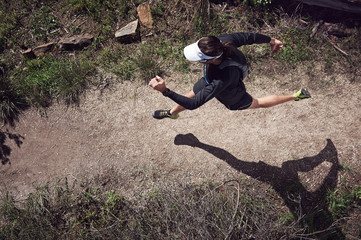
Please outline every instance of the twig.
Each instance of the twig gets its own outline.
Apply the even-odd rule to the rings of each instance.
[[[310,34],[310,38],[314,38],[313,37],[316,33],[321,25],[323,24],[323,21],[319,21],[312,30],[312,33]]]
[[[334,43],[328,38],[325,39],[338,51],[346,56],[348,56],[350,55],[341,49]]]
[[[228,5],[229,4],[225,3],[223,8],[222,8],[221,12],[225,12],[224,11]]]
[[[231,179],[233,180],[228,180],[219,185],[212,190],[208,193],[204,195],[201,199],[202,200],[207,196],[212,193],[216,190],[220,188],[228,183],[233,182],[237,182],[239,185],[239,180]]]
[[[75,19],[73,20],[72,21],[73,24],[81,15],[77,15]]]
[[[86,20],[84,20],[84,21],[80,23],[80,24],[76,26],[77,28],[81,26],[82,25],[88,21]]]

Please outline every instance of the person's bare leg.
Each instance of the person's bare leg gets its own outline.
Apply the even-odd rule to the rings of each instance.
[[[272,95],[268,96],[259,98],[253,98],[253,101],[251,105],[248,109],[263,108],[273,107],[273,106],[284,103],[290,101],[292,101],[296,99],[294,96],[295,95]]]
[[[174,115],[172,116],[176,115],[181,112],[187,109],[185,108],[184,107],[180,105],[176,105],[175,107],[170,110],[171,115]],[[184,95],[189,98],[193,98],[195,96],[195,92],[194,94],[193,90],[190,91]]]

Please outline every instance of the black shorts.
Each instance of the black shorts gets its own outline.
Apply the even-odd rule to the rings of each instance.
[[[244,93],[244,94],[240,101],[238,103],[231,106],[224,105],[229,109],[232,110],[242,110],[246,109],[250,107],[253,101],[253,100],[252,96],[249,93],[245,92]],[[204,88],[207,84],[204,78],[202,77],[196,82],[193,88],[193,92],[196,94]],[[244,85],[243,87],[245,88]],[[242,83],[243,85],[243,82]]]
[[[235,110],[242,110],[246,109],[250,107],[253,101],[253,97],[248,93],[246,91],[244,95],[241,100],[241,101],[238,106],[240,106]]]

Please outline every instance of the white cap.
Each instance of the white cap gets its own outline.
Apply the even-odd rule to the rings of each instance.
[[[184,50],[184,54],[187,59],[188,60],[193,62],[198,61],[200,61],[205,60],[203,61],[209,60],[216,59],[220,57],[223,53],[218,56],[209,56],[205,54],[199,49],[198,45],[199,39],[198,41],[185,47]]]

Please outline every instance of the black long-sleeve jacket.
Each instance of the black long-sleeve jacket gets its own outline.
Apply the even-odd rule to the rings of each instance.
[[[223,43],[228,42],[234,46],[232,56],[231,54],[231,59],[239,64],[238,66],[229,66],[222,69],[218,65],[208,64],[206,66],[205,76],[208,83],[204,82],[204,86],[199,91],[199,87],[193,89],[196,95],[192,98],[188,98],[173,91],[167,96],[180,105],[190,110],[196,109],[208,101],[215,97],[228,108],[231,110],[235,110],[239,108],[241,103],[242,98],[246,92],[246,89],[243,83],[243,80],[246,76],[248,72],[248,65],[245,57],[241,51],[236,49],[243,45],[259,44],[264,43],[269,43],[271,39],[270,37],[260,34],[252,33],[235,33],[233,34],[225,34],[218,37]]]

